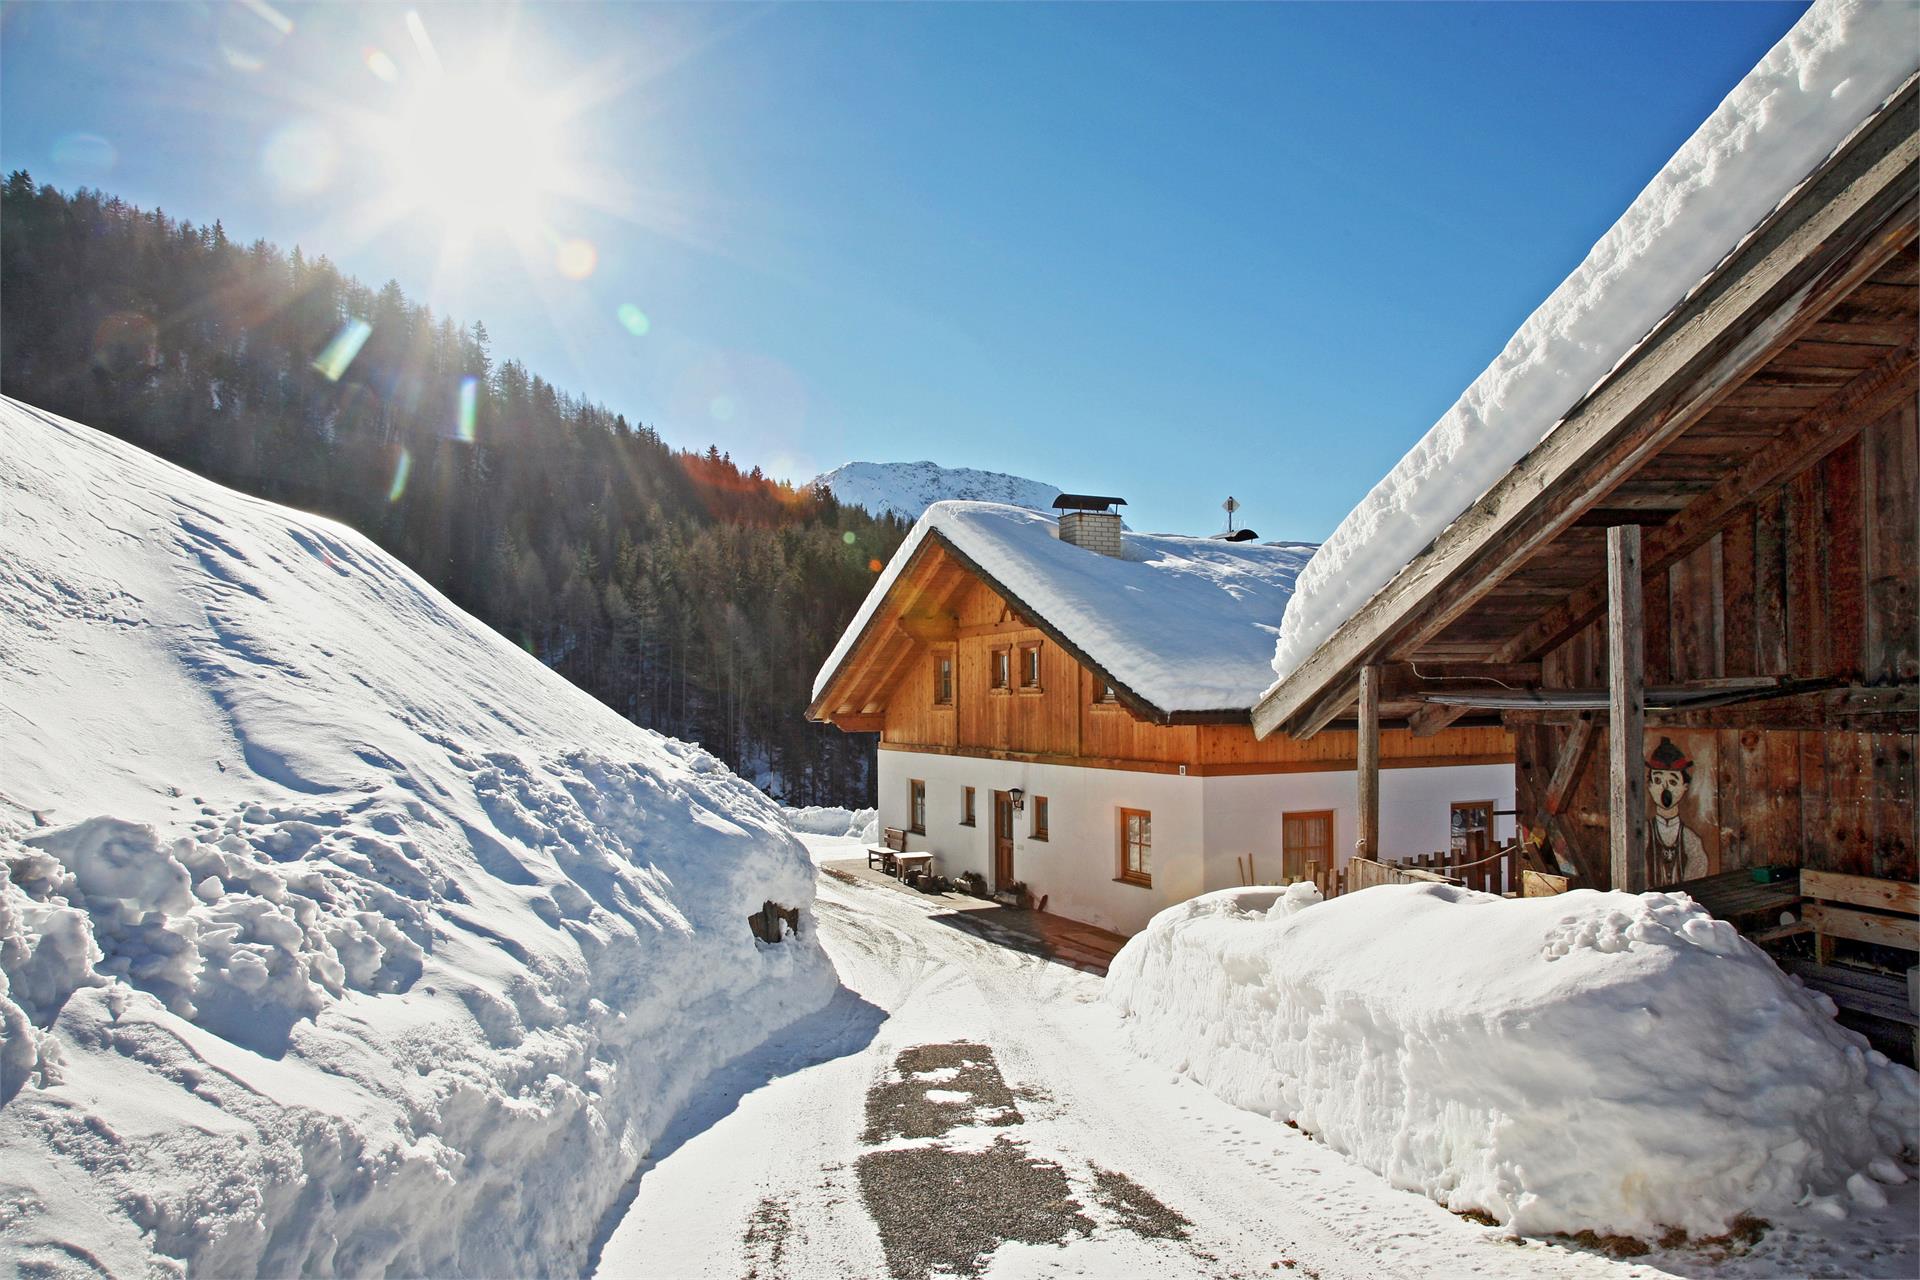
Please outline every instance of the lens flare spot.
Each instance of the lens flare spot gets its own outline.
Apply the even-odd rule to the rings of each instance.
[[[870,571],[876,574],[880,573],[884,567],[881,561],[877,558],[869,559],[868,566]]]
[[[620,323],[633,337],[645,337],[650,331],[650,320],[639,307],[631,303],[622,303],[616,313]]]
[[[332,135],[323,125],[310,121],[296,121],[280,128],[270,135],[263,150],[262,166],[277,195],[284,199],[302,198],[315,194],[327,186],[333,176],[338,156],[338,149]]]
[[[406,489],[411,467],[411,456],[409,451],[403,448],[399,451],[387,497],[389,504],[397,502],[403,495]]]
[[[455,428],[456,439],[471,444],[476,438],[479,381],[476,376],[468,375],[461,379],[459,387],[457,416]]]
[[[561,274],[571,280],[584,280],[592,274],[597,265],[597,251],[592,242],[581,238],[573,238],[561,242],[556,254],[556,266]]]
[[[850,530],[844,532],[842,536],[843,542],[850,546],[854,544],[856,540],[856,536],[854,532]]]
[[[364,53],[364,62],[370,72],[383,81],[389,83],[397,83],[400,76],[399,68],[393,58],[384,51],[375,47],[368,47]]]
[[[346,372],[372,332],[372,326],[362,319],[350,317],[313,362],[313,368],[329,380],[337,382]]]
[[[61,137],[51,146],[51,158],[56,172],[61,179],[77,184],[107,177],[117,162],[117,151],[105,137],[90,133],[73,133]]]
[[[726,423],[733,420],[737,412],[737,407],[734,400],[729,395],[721,394],[711,398],[708,408],[710,416],[717,422]]]

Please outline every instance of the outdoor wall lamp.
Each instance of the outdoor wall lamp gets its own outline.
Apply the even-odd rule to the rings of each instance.
[[[1008,793],[1013,809],[1017,812],[1023,810],[1024,798],[1024,790],[1020,788],[1012,788]]]

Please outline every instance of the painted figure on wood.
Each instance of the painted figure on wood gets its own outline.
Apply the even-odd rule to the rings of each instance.
[[[1680,806],[1692,787],[1693,761],[1664,735],[1646,761],[1648,802],[1651,810],[1648,838],[1649,883],[1658,887],[1709,875],[1707,852],[1699,835],[1681,821]]]

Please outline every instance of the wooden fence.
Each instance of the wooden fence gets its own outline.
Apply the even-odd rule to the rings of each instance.
[[[1353,857],[1344,868],[1325,868],[1315,861],[1308,861],[1303,878],[1314,882],[1325,898],[1378,885],[1409,882],[1446,883],[1495,894],[1522,893],[1522,855],[1518,841],[1512,841],[1476,858],[1454,862],[1454,855],[1437,852],[1389,861]]]

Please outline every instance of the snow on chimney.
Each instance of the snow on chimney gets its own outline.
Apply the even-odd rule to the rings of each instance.
[[[1060,494],[1052,504],[1059,512],[1059,535],[1061,540],[1096,553],[1124,559],[1121,516],[1111,508],[1126,504],[1124,499],[1108,496],[1073,494]]]

